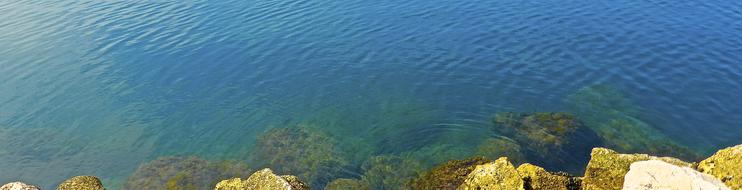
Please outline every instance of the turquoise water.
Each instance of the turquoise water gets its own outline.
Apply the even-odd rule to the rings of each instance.
[[[481,140],[506,135],[493,131],[492,117],[499,112],[568,112],[577,114],[588,125],[608,122],[607,117],[630,118],[659,140],[671,140],[704,156],[721,147],[742,143],[742,98],[742,1],[533,1],[391,1],[327,0],[275,1],[60,1],[22,0],[0,2],[0,182],[20,180],[48,188],[73,175],[97,175],[116,190],[139,165],[164,155],[194,155],[213,160],[225,159],[246,160],[253,154],[256,138],[269,128],[309,125],[333,136],[339,145],[358,144],[351,152],[351,163],[361,163],[367,156],[429,151],[425,165],[472,156]],[[611,86],[609,92],[627,101],[582,107],[586,103],[572,97],[593,85]],[[553,162],[535,159],[551,169],[579,172],[577,166],[558,166],[570,159]],[[584,141],[572,151],[582,152],[603,142]],[[577,165],[584,165],[582,158],[575,158]]]

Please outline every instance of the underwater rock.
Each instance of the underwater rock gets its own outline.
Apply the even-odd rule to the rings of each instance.
[[[337,142],[328,135],[304,126],[288,128],[274,128],[269,130],[259,137],[255,145],[253,157],[253,163],[259,163],[266,167],[271,168],[280,173],[287,173],[296,175],[302,179],[306,179],[309,183],[310,187],[322,187],[332,179],[334,179],[345,170],[344,169],[348,164],[346,157],[338,151],[336,146]]]
[[[550,167],[555,170],[568,171],[575,173],[580,173],[583,166],[588,160],[588,152],[595,144],[600,142],[599,138],[595,133],[584,126],[581,121],[571,114],[558,112],[519,113],[507,112],[496,114],[493,121],[496,126],[494,130],[503,135],[510,137],[527,150],[524,152],[528,160],[539,165]],[[523,158],[513,157],[517,159]]]
[[[591,129],[599,136],[606,147],[623,152],[628,152],[651,153],[655,155],[667,156],[671,156],[689,160],[696,160],[700,159],[700,155],[696,152],[685,146],[681,145],[647,123],[639,118],[642,108],[634,104],[619,90],[609,85],[591,85],[583,88],[568,96],[567,101],[575,114],[579,116],[586,126]]]
[[[523,181],[514,166],[508,161],[506,157],[502,157],[493,162],[488,163],[476,166],[476,168],[469,174],[467,176],[463,183],[458,189],[463,190],[495,189],[500,190],[524,190]]]
[[[730,190],[721,181],[710,175],[698,172],[688,167],[680,167],[658,160],[649,160],[631,163],[629,171],[624,178],[623,190],[663,190],[667,189],[682,190]]]
[[[519,166],[517,170],[524,182],[524,188],[531,190],[580,190],[580,179],[577,177],[573,177],[566,174],[560,173],[552,173],[547,171],[541,167],[526,163]]]
[[[97,177],[93,176],[77,176],[66,180],[60,184],[57,188],[57,190],[104,190],[104,188],[101,182]]]
[[[13,182],[5,184],[2,186],[0,186],[0,190],[39,190],[39,188],[35,186],[31,185],[21,182]]]
[[[228,180],[224,180],[216,184],[214,190],[309,190],[308,186],[303,183],[304,182],[299,181],[297,177],[288,175],[280,176],[274,174],[272,170],[268,168],[265,168],[250,175],[250,177],[245,180],[241,180],[240,178],[233,178]]]
[[[674,165],[688,167],[694,166],[694,165],[675,158],[665,157],[656,157],[643,154],[620,154],[612,150],[604,148],[593,148],[591,154],[591,158],[587,166],[582,182],[582,186],[583,190],[619,190],[622,188],[624,181],[624,177],[629,170],[630,166],[633,162],[651,160],[661,160]]]
[[[241,177],[248,176],[250,172],[249,168],[245,164],[232,161],[225,161],[213,162],[201,159],[194,156],[186,157],[162,157],[139,166],[137,170],[130,176],[122,189],[134,190],[145,189],[177,189],[181,190],[198,189],[210,189],[220,180],[235,177]]]
[[[349,179],[341,178],[342,179],[337,179],[329,183],[325,186],[325,190],[369,190],[371,189],[367,183],[360,180],[353,179]]]
[[[410,189],[410,183],[414,178],[418,176],[422,168],[421,164],[415,160],[396,156],[374,156],[364,163],[362,167],[364,174],[361,181],[368,184],[371,189],[398,189],[396,190]]]
[[[487,163],[492,161],[481,157],[474,157],[463,160],[451,160],[441,165],[437,166],[425,173],[418,176],[412,183],[412,189],[421,189],[426,190],[430,189],[443,190],[450,190],[458,188],[472,171],[479,165]]]
[[[512,163],[516,164],[520,164],[526,161],[525,155],[521,151],[521,147],[515,142],[509,139],[499,137],[497,138],[489,138],[484,140],[477,148],[476,156],[482,156],[488,159],[496,159],[502,157],[507,157]]]
[[[723,149],[716,152],[715,154],[699,163],[697,169],[702,172],[714,176],[719,179],[726,184],[729,188],[734,189],[742,189],[742,144],[736,146]]]

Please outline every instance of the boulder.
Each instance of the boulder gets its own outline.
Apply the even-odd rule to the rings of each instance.
[[[216,184],[215,190],[307,190],[309,189],[307,185],[300,181],[299,181],[297,177],[288,175],[281,176],[275,175],[271,169],[266,168],[266,169],[261,170],[254,173],[246,180],[242,180],[239,178],[233,178],[228,180],[224,180]]]
[[[582,182],[582,186],[583,190],[619,190],[622,188],[625,174],[629,171],[631,163],[639,161],[654,160],[661,160],[674,165],[688,167],[694,166],[691,164],[678,159],[667,157],[656,157],[643,154],[620,154],[612,150],[604,148],[593,148],[591,154],[591,158],[587,166]]]
[[[464,190],[477,190],[481,189],[506,190],[524,190],[523,181],[514,166],[508,161],[506,157],[502,157],[493,162],[488,163],[476,166],[476,167],[466,178],[463,184],[457,189]]]
[[[702,172],[714,176],[719,179],[732,189],[742,189],[742,144],[735,146],[720,150],[710,157],[700,162],[697,169]]]
[[[519,166],[517,170],[524,182],[524,186],[526,189],[537,190],[576,190],[580,189],[580,182],[579,178],[570,176],[566,174],[562,173],[552,173],[547,171],[541,167],[526,163]]]
[[[624,177],[623,190],[663,190],[667,189],[680,190],[730,190],[721,181],[710,175],[698,172],[688,167],[680,167],[658,160],[649,160],[631,163],[629,172]]]
[[[2,186],[0,186],[0,190],[39,190],[39,188],[35,186],[23,183],[24,182],[10,182],[12,183],[8,183]]]
[[[101,182],[97,177],[93,176],[77,176],[66,180],[60,184],[57,188],[57,190],[104,190],[104,188]]]

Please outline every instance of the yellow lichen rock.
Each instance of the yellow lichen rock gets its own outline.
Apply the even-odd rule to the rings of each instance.
[[[300,181],[299,181],[297,177],[288,175],[283,176],[279,176],[273,173],[273,171],[267,168],[253,173],[247,180],[242,180],[239,178],[235,178],[227,180],[223,180],[216,185],[215,190],[308,190],[307,185]]]
[[[467,177],[462,185],[457,188],[460,190],[477,190],[481,189],[492,190],[524,190],[523,181],[519,175],[515,167],[508,161],[506,157],[501,157],[494,162],[478,165]]]
[[[530,164],[526,163],[521,165],[517,168],[518,173],[522,178],[527,189],[538,190],[566,190],[579,189],[579,182],[578,178],[571,177],[566,175],[556,174],[551,173],[540,167]]]
[[[104,190],[103,186],[101,182],[97,177],[93,176],[77,176],[66,180],[60,184],[57,188],[57,190]]]
[[[630,166],[633,162],[649,160],[661,160],[671,164],[679,166],[691,167],[694,165],[675,158],[665,157],[656,157],[645,154],[620,154],[612,150],[604,148],[593,148],[591,154],[591,158],[587,166],[582,182],[582,190],[621,190],[624,182],[624,177],[629,170]]]
[[[735,146],[720,150],[710,157],[700,162],[697,169],[702,172],[714,176],[719,179],[726,184],[729,188],[734,189],[742,189],[742,144]]]

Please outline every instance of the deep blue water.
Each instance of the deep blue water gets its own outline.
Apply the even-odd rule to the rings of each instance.
[[[115,189],[139,164],[163,155],[192,154],[211,159],[237,159],[249,155],[256,136],[267,128],[311,121],[327,124],[326,130],[341,137],[385,126],[414,126],[414,130],[384,131],[364,138],[377,138],[387,146],[379,152],[399,152],[418,149],[428,143],[447,143],[454,147],[476,146],[469,143],[489,136],[490,118],[498,112],[570,111],[564,98],[584,87],[595,84],[607,84],[619,89],[641,109],[641,119],[663,134],[704,154],[729,145],[742,143],[742,39],[742,1],[718,0],[694,1],[647,0],[643,1],[573,1],[453,0],[370,1],[352,0],[248,1],[90,1],[0,0],[0,182],[20,180],[48,188],[73,175],[98,175]]]

